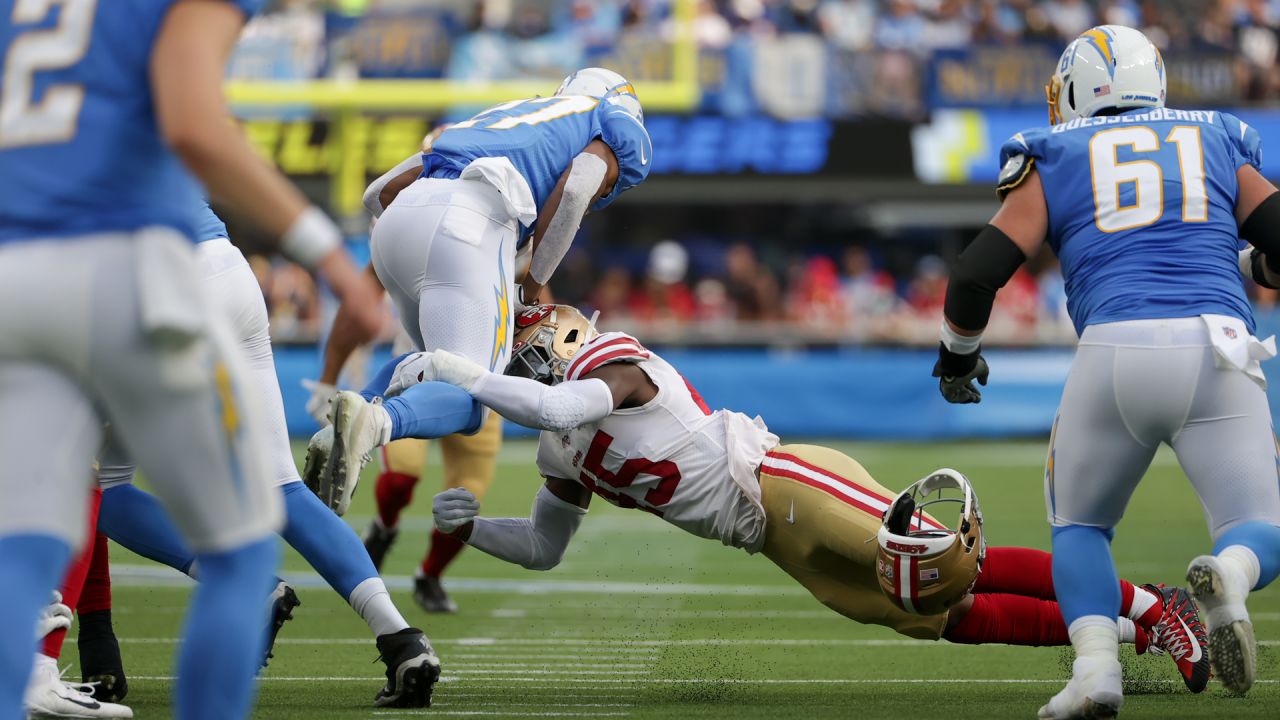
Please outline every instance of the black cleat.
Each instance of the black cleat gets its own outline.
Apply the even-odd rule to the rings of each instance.
[[[441,674],[440,663],[424,633],[416,628],[407,628],[396,633],[379,636],[376,640],[381,659],[386,665],[387,684],[375,696],[375,706],[405,708],[430,707],[433,689]]]
[[[384,528],[376,518],[371,523],[363,538],[364,546],[376,570],[380,573],[382,564],[386,554],[396,540],[399,530],[395,528]]]
[[[281,579],[270,596],[271,617],[268,629],[268,641],[261,667],[267,667],[270,659],[274,656],[272,651],[278,634],[285,622],[292,619],[293,610],[301,604],[294,590]]]
[[[413,598],[420,608],[427,613],[456,613],[458,609],[457,605],[447,594],[442,586],[438,577],[424,576],[417,576],[414,581],[414,587]]]
[[[111,609],[80,614],[78,619],[79,625],[77,640],[83,682],[88,685],[87,692],[100,702],[119,703],[128,695],[128,684],[123,668],[119,645],[112,626]]]

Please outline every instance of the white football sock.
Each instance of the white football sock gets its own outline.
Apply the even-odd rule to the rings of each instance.
[[[1246,546],[1240,545],[1231,545],[1217,554],[1217,558],[1227,570],[1229,576],[1226,580],[1233,585],[1227,588],[1228,593],[1235,599],[1244,600],[1258,582],[1260,577],[1260,561],[1254,552]]]
[[[377,447],[384,446],[390,442],[393,428],[393,423],[388,411],[382,405],[380,401],[371,405],[375,414],[375,418],[379,424],[379,437],[377,441]]]
[[[395,606],[391,599],[383,581],[380,577],[372,577],[361,582],[351,593],[348,599],[352,607],[366,622],[376,636],[392,634],[410,626]]]
[[[1134,596],[1127,618],[1133,620],[1139,619],[1153,606],[1162,602],[1162,598],[1149,590],[1140,586],[1134,585]]]
[[[1122,617],[1117,619],[1118,637],[1120,643],[1132,644],[1136,642],[1137,631],[1135,622],[1131,619],[1126,617]]]
[[[1069,636],[1078,657],[1100,657],[1114,659],[1118,658],[1119,630],[1117,620],[1102,616],[1092,615],[1078,618],[1072,622],[1068,629]]]

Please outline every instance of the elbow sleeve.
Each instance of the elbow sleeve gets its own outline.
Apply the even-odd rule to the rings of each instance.
[[[1026,260],[1024,253],[1004,232],[992,225],[987,225],[961,254],[952,269],[947,289],[944,309],[946,317],[957,326],[966,330],[977,331],[984,329],[988,322],[997,291],[1004,286]]]
[[[1272,272],[1280,272],[1280,192],[1272,194],[1262,201],[1240,226],[1240,237],[1264,253],[1268,269]]]
[[[526,519],[497,519],[475,518],[468,544],[501,559],[518,564],[527,569],[545,571],[558,565],[587,510],[557,497],[544,485],[535,497],[530,517]]]
[[[607,173],[607,167],[604,161],[594,153],[582,152],[574,158],[564,185],[560,201],[533,255],[529,272],[534,281],[545,285],[566,253],[592,200],[599,191]]]

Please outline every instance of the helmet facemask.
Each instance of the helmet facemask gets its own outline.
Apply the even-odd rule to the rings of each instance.
[[[901,492],[887,509],[878,536],[877,575],[881,588],[895,604],[909,612],[925,615],[942,613],[962,599],[973,586],[985,556],[985,542],[982,535],[982,515],[976,496],[966,478],[956,471],[944,467]],[[937,510],[958,509],[958,518],[953,531],[926,512],[929,507]]]
[[[563,305],[540,305],[529,307],[515,318],[516,334],[511,357],[505,372],[509,376],[529,378],[550,386],[562,381],[569,363],[581,346],[599,334],[594,325],[598,312],[589,321],[574,307]]]

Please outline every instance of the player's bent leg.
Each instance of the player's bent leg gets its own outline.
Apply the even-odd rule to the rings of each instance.
[[[108,488],[103,494],[99,523],[100,530],[109,538],[132,552],[189,575],[195,576],[195,554],[186,544],[171,517],[156,497],[131,484],[117,484]]]
[[[412,501],[413,493],[423,471],[428,448],[427,440],[403,439],[388,444],[381,449],[381,471],[375,482],[375,496],[377,511],[363,538],[365,548],[376,569],[380,571],[384,558],[397,537],[400,514]]]
[[[490,414],[479,432],[471,436],[454,435],[441,439],[444,479],[443,488],[461,487],[467,489],[481,502],[492,483],[496,470],[497,453],[501,443],[502,421],[499,415]],[[464,543],[451,535],[434,530],[431,534],[427,552],[415,578],[414,599],[421,608],[428,612],[452,613],[457,611],[457,605],[447,593],[440,579],[443,573],[465,547]]]
[[[1261,387],[1241,371],[1217,368],[1212,349],[1206,348],[1202,355],[1199,381],[1186,424],[1172,443],[1181,464],[1199,495],[1215,542],[1212,554],[1193,559],[1188,570],[1188,582],[1201,608],[1209,636],[1209,653],[1215,673],[1228,689],[1243,694],[1253,684],[1256,672],[1256,642],[1245,604],[1249,592],[1269,584],[1280,570],[1280,485],[1276,481],[1276,449],[1267,397]]]
[[[854,459],[828,448],[803,445],[782,445],[768,454],[760,469],[761,500],[767,519],[762,553],[812,593],[823,604],[856,622],[883,625],[909,637],[936,640],[943,634],[947,615],[924,616],[908,613],[894,605],[881,590],[875,574],[876,550],[874,539],[893,494],[874,480]]]

